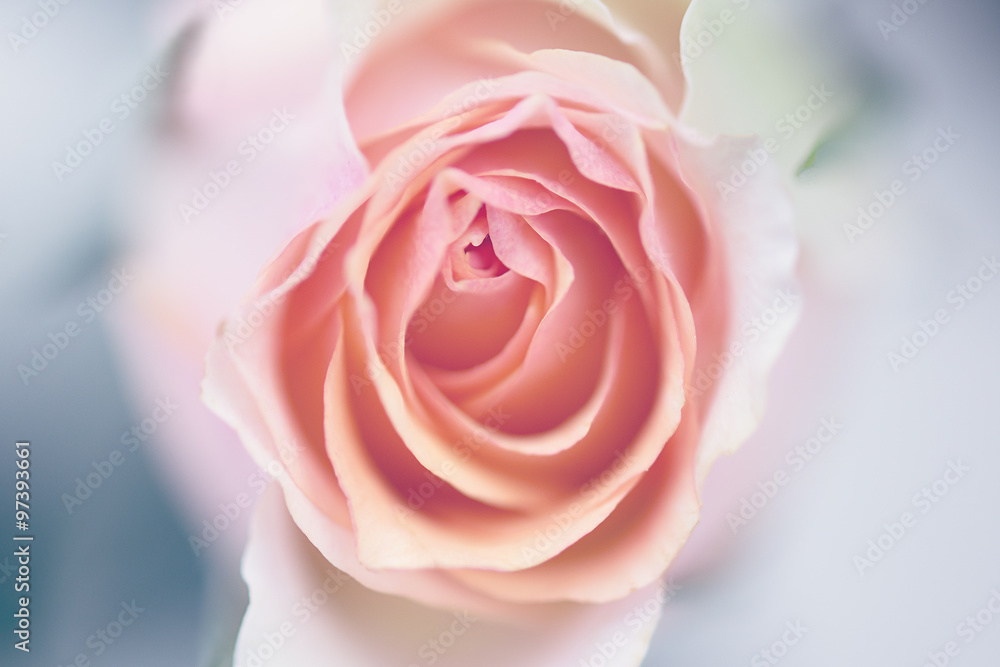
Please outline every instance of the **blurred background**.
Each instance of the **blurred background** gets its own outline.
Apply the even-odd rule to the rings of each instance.
[[[1000,602],[1000,343],[1000,230],[996,202],[1000,133],[1000,6],[988,0],[889,2],[885,0],[729,0],[699,4],[698,16],[707,23],[727,8],[738,18],[688,65],[694,75],[730,85],[738,102],[710,109],[695,95],[690,112],[705,120],[703,129],[788,134],[780,125],[817,86],[828,85],[838,113],[814,124],[801,118],[794,141],[820,145],[794,187],[803,242],[800,271],[804,315],[773,375],[767,415],[759,432],[738,453],[718,463],[704,487],[704,517],[670,574],[678,592],[668,603],[645,665],[955,665],[986,666],[1000,662]],[[98,665],[209,665],[223,661],[245,597],[234,570],[250,513],[239,513],[208,554],[191,546],[218,503],[253,485],[246,460],[230,462],[242,472],[235,487],[212,491],[179,484],[163,448],[180,448],[193,466],[200,449],[170,417],[203,413],[170,388],[143,385],[143,359],[171,355],[160,347],[124,350],[119,325],[134,305],[128,294],[143,268],[131,265],[130,171],[162,103],[151,90],[181,23],[162,1],[140,0],[6,1],[0,8],[5,43],[0,54],[0,541],[13,545],[14,441],[31,441],[32,651],[28,656],[12,648],[14,548],[0,547],[0,614],[3,618],[0,665],[70,665],[82,654]],[[769,54],[775,71],[743,70],[726,59],[743,49]],[[765,94],[785,69],[803,86],[786,96]],[[71,160],[67,144],[94,143],[93,152]],[[54,12],[41,26],[27,23],[44,5]],[[150,99],[133,93],[144,78]],[[196,373],[175,386],[197,385]]]

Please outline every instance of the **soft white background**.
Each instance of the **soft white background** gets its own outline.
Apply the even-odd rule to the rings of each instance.
[[[1000,137],[995,114],[1000,105],[1000,12],[993,3],[928,0],[901,30],[884,40],[875,22],[891,13],[891,2],[755,0],[697,65],[716,68],[736,46],[765,43],[750,31],[778,15],[801,46],[832,59],[861,104],[847,135],[834,143],[800,179],[803,318],[773,376],[768,413],[760,432],[735,455],[719,463],[705,486],[704,518],[671,574],[680,590],[667,606],[646,665],[750,665],[756,653],[781,637],[785,623],[799,621],[810,630],[781,661],[781,665],[920,665],[949,640],[958,640],[962,653],[950,664],[987,667],[1000,661],[1000,617],[968,644],[954,634],[957,623],[982,608],[1000,583],[1000,459],[997,428],[1000,313],[1000,276],[959,313],[946,302],[947,291],[975,274],[983,255],[1000,254],[996,198]],[[17,55],[11,51],[5,35],[38,6],[27,0],[8,0],[0,12],[0,250],[0,440],[31,439],[34,445],[36,549],[35,650],[27,661],[2,642],[2,664],[67,664],[85,648],[86,637],[113,618],[121,602],[136,599],[146,610],[101,659],[107,665],[194,665],[204,632],[205,564],[192,556],[174,499],[146,458],[127,464],[77,512],[69,517],[59,500],[149,407],[133,399],[102,319],[97,320],[27,388],[14,369],[75,313],[76,304],[103,286],[119,249],[112,230],[130,222],[114,219],[117,165],[142,127],[139,117],[116,123],[118,130],[62,184],[54,178],[50,164],[162,53],[163,45],[148,37],[155,3],[106,0],[73,1]],[[866,234],[850,245],[841,227],[901,173],[903,161],[932,142],[937,128],[950,126],[962,137]],[[734,536],[725,518],[777,470],[789,470],[784,454],[813,435],[824,417],[835,417],[845,428]],[[938,308],[948,308],[952,319],[911,363],[893,372],[885,357]],[[918,514],[917,525],[861,577],[852,560],[906,510]],[[959,458],[972,469],[926,516],[914,508],[910,499]],[[745,113],[767,119],[795,109],[749,105]],[[750,90],[770,73],[751,69],[739,79]],[[0,454],[0,480],[12,479],[12,457]],[[732,104],[715,120],[722,126],[745,111]],[[1,583],[4,617],[12,596],[6,580]]]
[[[962,652],[950,664],[986,667],[1000,661],[1000,617],[968,644],[954,634],[956,625],[982,608],[1000,584],[1000,457],[995,414],[1000,403],[1000,281],[994,279],[960,312],[946,301],[947,292],[976,273],[982,257],[1000,254],[1000,223],[995,207],[996,156],[1000,146],[995,110],[1000,100],[998,14],[992,3],[950,3],[930,1],[885,41],[875,22],[890,15],[890,3],[796,3],[808,41],[852,63],[855,80],[868,78],[871,121],[853,142],[818,161],[816,169],[802,175],[804,317],[773,377],[770,407],[759,434],[708,476],[702,522],[675,568],[675,580],[685,587],[666,610],[647,665],[744,665],[782,636],[786,621],[799,621],[810,630],[780,662],[784,665],[924,665],[928,651],[940,651],[947,641],[956,640]],[[905,181],[908,190],[869,231],[850,244],[842,228],[896,177]],[[952,319],[913,361],[893,372],[886,357],[940,307],[948,310]],[[852,560],[906,510],[918,516],[917,524],[873,567],[860,576]],[[792,480],[734,536],[725,517],[778,470],[788,471]],[[901,172],[903,162],[932,143],[937,127],[950,127],[961,137],[916,184]],[[845,429],[798,473],[785,462],[785,453],[814,435],[823,417],[837,417]],[[913,496],[942,476],[949,460],[960,460],[972,470],[925,516],[912,505]]]

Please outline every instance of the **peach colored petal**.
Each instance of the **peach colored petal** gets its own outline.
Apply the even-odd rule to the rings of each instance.
[[[267,664],[278,667],[328,663],[365,667],[426,664],[431,660],[440,667],[539,665],[550,667],[574,667],[600,654],[600,646],[620,632],[613,655],[602,663],[608,667],[637,667],[645,654],[655,624],[672,593],[656,586],[641,589],[614,604],[586,606],[563,604],[521,608],[517,622],[495,620],[472,605],[457,604],[451,611],[427,609],[386,593],[363,579],[359,582],[330,566],[290,520],[279,492],[273,488],[261,500],[242,570],[250,588],[250,604],[240,633],[235,656],[235,667],[245,667],[252,656],[268,655]],[[276,634],[285,635],[276,650]]]
[[[697,423],[689,415],[640,482],[601,525],[550,560],[551,545],[543,539],[525,554],[536,566],[509,573],[478,571],[457,572],[455,577],[474,588],[502,600],[525,603],[554,599],[563,599],[591,603],[603,603],[620,598],[628,591],[646,586],[660,577],[684,543],[697,522],[700,505],[694,478],[693,465],[699,435]],[[565,530],[565,522],[554,517],[551,526]],[[595,572],[615,572],[615,577],[595,576]]]
[[[405,512],[401,491],[408,473],[414,484],[427,480],[401,450],[399,432],[389,426],[381,405],[402,403],[399,396],[381,396],[375,402],[370,390],[360,392],[363,400],[351,399],[344,379],[348,376],[346,360],[352,353],[349,340],[334,355],[326,388],[329,455],[336,469],[343,472],[340,478],[350,506],[358,541],[359,558],[371,567],[417,568],[424,567],[485,567],[507,569],[522,566],[520,548],[547,519],[536,515],[507,512],[468,500],[468,496],[453,493],[447,485],[437,491],[420,512]],[[563,540],[567,546],[598,524],[630,486],[626,482],[591,501],[586,518]],[[435,433],[414,423],[406,435],[411,442],[422,430],[422,437],[433,438]],[[521,494],[546,492],[543,486],[520,484]],[[503,488],[517,490],[516,479],[507,477]],[[468,475],[475,470],[462,465],[455,467]],[[490,468],[481,468],[482,474],[497,473]]]

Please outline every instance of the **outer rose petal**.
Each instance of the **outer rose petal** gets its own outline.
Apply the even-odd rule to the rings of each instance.
[[[734,343],[742,344],[743,353],[737,355],[716,384],[703,393],[710,397],[707,412],[703,413],[703,430],[696,463],[696,477],[700,487],[713,461],[720,455],[733,452],[754,431],[762,418],[768,373],[798,319],[799,309],[797,303],[751,342],[745,336],[742,327],[769,307],[782,291],[795,291],[794,271],[798,252],[798,243],[793,223],[793,212],[776,167],[769,162],[736,193],[724,201],[716,186],[717,181],[728,178],[732,164],[744,157],[748,148],[760,148],[759,142],[718,137],[710,143],[692,136],[687,141],[680,136],[674,147],[682,176],[704,208],[703,214],[713,222],[726,261],[727,291],[731,300],[729,326],[720,349],[729,350]],[[696,371],[706,372],[715,360],[700,353]]]
[[[366,589],[329,565],[301,533],[288,514],[280,491],[273,487],[261,497],[242,571],[249,585],[251,603],[237,644],[235,666],[244,667],[251,656],[266,657],[268,667],[300,667],[323,664],[357,667],[413,666],[426,665],[431,654],[439,667],[511,667],[576,667],[599,653],[599,644],[609,644],[616,632],[626,639],[603,664],[609,667],[637,667],[643,659],[667,594],[656,586],[646,587],[615,603],[600,605],[549,604],[529,613],[530,622],[513,625],[495,622],[462,609],[452,613],[425,608],[405,600]],[[427,642],[451,634],[437,646],[449,645],[442,653]]]

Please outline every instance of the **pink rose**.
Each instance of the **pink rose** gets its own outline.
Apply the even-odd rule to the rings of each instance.
[[[743,325],[773,305],[790,282],[796,251],[790,209],[768,162],[734,194],[717,190],[735,162],[764,149],[750,139],[703,139],[676,119],[686,94],[677,70],[649,41],[619,29],[599,4],[485,1],[386,6],[376,40],[360,46],[348,36],[338,49],[349,63],[342,89],[346,130],[329,143],[343,149],[343,172],[328,190],[338,194],[328,213],[296,234],[269,262],[239,309],[221,329],[209,355],[203,397],[238,433],[259,467],[282,464],[282,497],[266,495],[244,566],[252,598],[236,659],[250,665],[269,634],[296,601],[289,590],[356,590],[353,583],[330,582],[342,570],[369,590],[491,618],[528,618],[554,637],[561,618],[588,632],[605,621],[565,602],[594,603],[620,621],[634,598],[659,600],[654,589],[697,521],[700,485],[714,458],[737,447],[761,418],[764,378],[794,319],[794,306],[751,340]],[[640,660],[658,609],[618,656],[625,665]],[[320,649],[304,640],[284,653],[289,665],[319,661]],[[315,631],[314,641],[358,641],[342,630]],[[336,623],[326,601],[314,613]],[[369,655],[357,664],[384,664]]]

